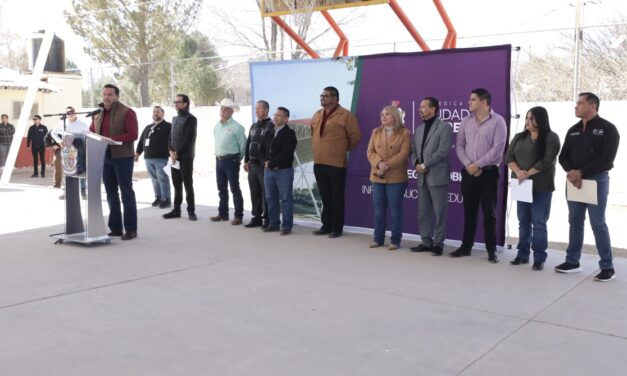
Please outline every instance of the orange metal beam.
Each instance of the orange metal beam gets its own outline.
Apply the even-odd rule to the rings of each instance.
[[[442,47],[443,49],[452,48],[456,48],[456,35],[457,37],[456,31],[445,9],[440,0],[433,0],[436,7],[448,31],[446,38]]]
[[[333,57],[336,57],[340,56],[340,52],[342,52],[343,56],[348,56],[348,39],[329,13],[327,10],[322,10],[321,13],[338,36],[340,40],[336,49]]]
[[[409,19],[396,0],[388,0],[389,5],[414,39],[423,51],[429,51],[430,48]],[[442,47],[443,49],[456,48],[457,33],[441,1],[442,0],[433,0],[435,6],[441,18],[447,29],[447,34]],[[333,57],[348,56],[349,40],[327,10],[320,10],[323,16],[340,39],[334,53]],[[319,54],[314,51],[293,29],[278,16],[271,16],[272,20],[282,29],[304,50],[313,58],[320,58]]]
[[[311,57],[316,59],[320,57],[293,29],[287,24],[278,16],[271,16],[272,20],[280,27],[304,50],[308,53]]]
[[[424,40],[420,35],[413,25],[404,12],[395,0],[389,0],[389,5],[396,14],[408,31],[418,44],[423,51],[429,51],[430,49]]]

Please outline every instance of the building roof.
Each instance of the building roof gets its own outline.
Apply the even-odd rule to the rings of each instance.
[[[30,83],[31,77],[30,75],[21,74],[20,72],[1,66],[0,67],[0,88],[5,90],[10,89],[27,90]],[[38,91],[49,92],[57,92],[61,91],[60,88],[43,81],[38,81]]]

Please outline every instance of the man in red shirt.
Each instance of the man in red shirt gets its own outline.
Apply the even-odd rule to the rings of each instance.
[[[108,225],[111,231],[108,236],[121,236],[122,240],[129,240],[137,237],[137,211],[135,194],[132,185],[134,154],[134,142],[138,137],[138,125],[136,113],[130,108],[119,102],[119,88],[111,84],[106,84],[102,90],[104,110],[94,117],[90,126],[90,131],[123,143],[120,145],[108,145],[103,170],[103,181],[107,195],[107,199],[110,211]],[[122,219],[118,189],[121,193],[122,203],[124,210],[124,214]]]

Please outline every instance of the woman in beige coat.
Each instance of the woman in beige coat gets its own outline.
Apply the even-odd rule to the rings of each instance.
[[[375,215],[374,239],[370,246],[372,248],[379,247],[384,244],[386,224],[386,209],[390,208],[391,224],[391,240],[388,250],[399,249],[402,235],[402,203],[408,181],[407,168],[407,163],[410,152],[411,144],[410,138],[411,132],[404,128],[401,113],[396,106],[390,105],[383,108],[380,115],[381,121],[381,126],[373,130],[367,150],[367,156],[371,166],[370,178],[372,185],[372,193]]]

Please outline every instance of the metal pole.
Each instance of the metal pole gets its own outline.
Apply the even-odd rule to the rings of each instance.
[[[174,71],[174,62],[172,61],[170,61],[170,91],[171,93],[170,98],[174,98],[175,96],[175,90]]]
[[[90,91],[89,89],[90,95],[90,104],[89,102],[90,107],[95,107],[96,105],[95,101],[94,86],[93,72],[93,68],[90,67],[89,69],[90,85]]]
[[[318,217],[322,216],[321,215],[320,209],[318,207],[316,199],[308,180],[304,169],[297,154],[298,153],[294,153],[294,156],[296,160],[299,170],[300,168],[301,175],[307,187],[307,191],[309,192],[314,208]]]
[[[577,101],[580,85],[580,64],[582,44],[582,35],[583,13],[584,4],[583,0],[578,0],[576,6],[576,21],[575,36],[574,67],[573,78],[574,76],[573,87],[573,101]]]
[[[0,185],[8,185],[13,171],[17,156],[27,125],[44,68],[52,43],[54,32],[52,28],[47,28],[44,34],[32,73],[29,79],[29,83],[14,136],[10,148],[3,173],[0,179]]]

